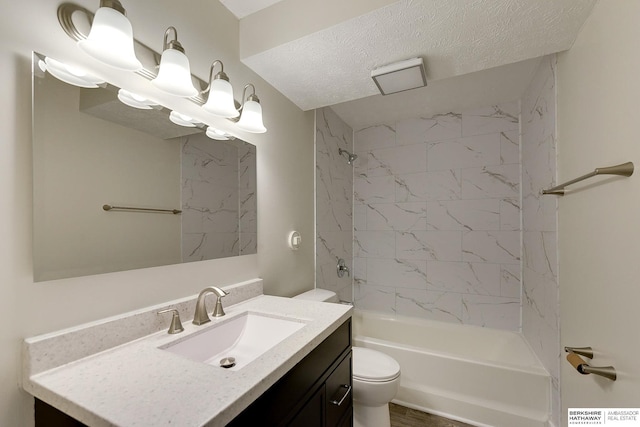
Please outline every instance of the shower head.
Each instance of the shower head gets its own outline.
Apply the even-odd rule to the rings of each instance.
[[[348,151],[341,148],[339,148],[339,153],[340,155],[345,154],[347,155],[347,163],[348,165],[352,165],[354,160],[356,160],[358,156],[349,152]]]

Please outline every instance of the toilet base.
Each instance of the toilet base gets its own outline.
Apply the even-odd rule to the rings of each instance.
[[[353,406],[354,427],[390,427],[390,416],[388,403],[377,406],[366,406],[354,401]]]

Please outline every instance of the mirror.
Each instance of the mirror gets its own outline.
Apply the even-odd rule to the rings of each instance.
[[[217,140],[206,137],[204,124],[181,126],[169,120],[169,110],[158,105],[143,110],[126,105],[118,99],[118,88],[105,83],[96,88],[83,88],[66,83],[53,76],[42,55],[34,53],[33,92],[34,238],[34,281],[41,281],[257,253],[256,147],[239,139]],[[104,209],[104,205],[134,209]]]

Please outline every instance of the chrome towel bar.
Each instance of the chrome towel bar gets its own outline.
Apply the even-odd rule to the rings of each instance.
[[[166,209],[146,208],[136,207],[116,206],[105,204],[102,208],[106,211],[133,211],[137,212],[158,213],[171,213],[175,215],[181,214],[183,211],[176,209]]]
[[[594,171],[564,183],[542,191],[543,195],[549,194],[560,195],[564,195],[564,188],[573,184],[598,175],[616,175],[628,177],[632,175],[634,170],[634,166],[632,162],[627,162],[622,164],[609,167],[597,168]]]

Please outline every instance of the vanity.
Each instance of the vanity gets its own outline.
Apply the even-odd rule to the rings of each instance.
[[[226,315],[201,326],[191,324],[195,302],[194,296],[54,333],[26,339],[24,343],[23,388],[36,398],[36,425],[103,426],[238,426],[255,425],[324,426],[350,426],[352,422],[351,363],[351,306],[262,295],[262,282],[256,280],[223,288],[229,293],[225,306]],[[175,308],[183,317],[184,332],[167,334],[170,317],[156,314],[166,308]],[[236,365],[228,368],[219,366],[219,349],[236,356]],[[222,347],[210,349],[205,343],[215,342]],[[206,304],[211,309],[215,301],[212,297]]]

